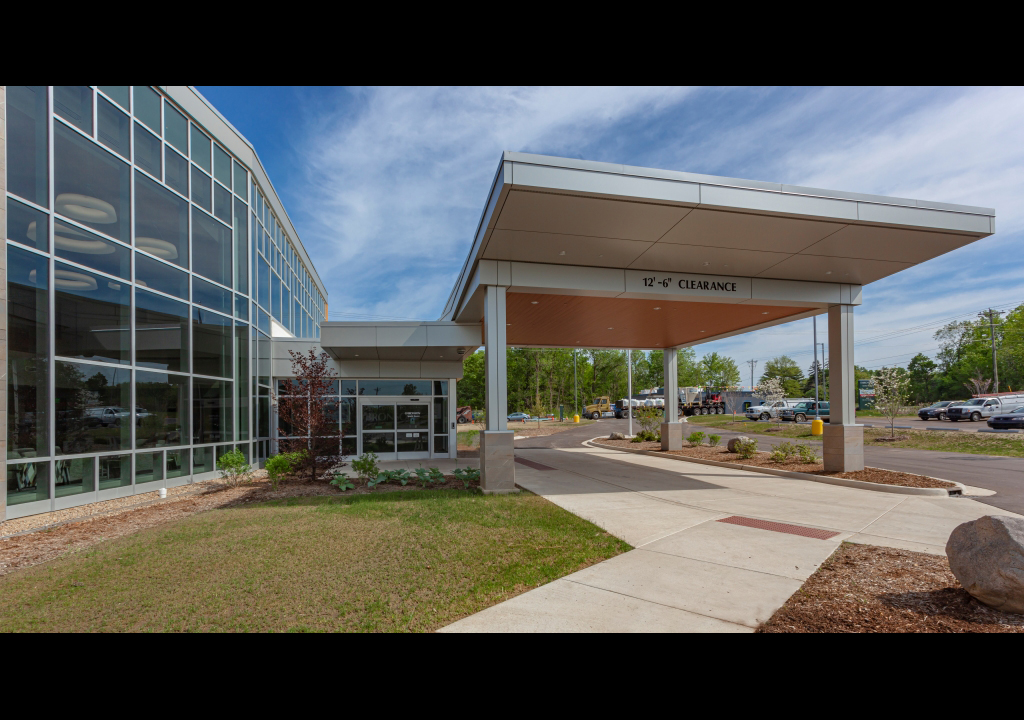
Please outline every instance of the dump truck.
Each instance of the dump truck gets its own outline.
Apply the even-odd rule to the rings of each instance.
[[[616,412],[608,396],[596,397],[593,403],[586,405],[584,413],[585,416],[595,420],[600,419],[605,412]]]
[[[460,424],[465,424],[473,421],[472,410],[471,406],[461,406],[456,409],[457,422]]]

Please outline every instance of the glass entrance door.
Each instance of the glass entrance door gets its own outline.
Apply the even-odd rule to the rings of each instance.
[[[376,398],[360,400],[360,453],[373,452],[382,460],[430,458],[430,402],[414,401],[407,398],[393,399]]]

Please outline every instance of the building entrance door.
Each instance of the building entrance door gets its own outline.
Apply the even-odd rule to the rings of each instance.
[[[373,452],[382,460],[425,459],[430,457],[431,439],[429,398],[425,400],[417,398],[373,398],[360,398],[360,453]]]

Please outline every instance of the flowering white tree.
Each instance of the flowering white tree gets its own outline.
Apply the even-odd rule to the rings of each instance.
[[[754,395],[763,399],[763,404],[769,407],[770,417],[771,421],[781,421],[781,417],[779,413],[779,408],[774,406],[785,398],[787,394],[781,379],[777,377],[763,379],[761,383],[753,389]]]
[[[874,408],[880,412],[883,416],[889,419],[891,432],[891,436],[895,437],[895,430],[894,426],[896,419],[902,412],[908,401],[910,382],[910,374],[903,368],[896,367],[892,368],[883,368],[874,376],[874,385],[875,397]]]

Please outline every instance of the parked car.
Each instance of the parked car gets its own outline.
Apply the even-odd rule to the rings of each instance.
[[[993,394],[980,396],[967,401],[961,406],[948,408],[947,415],[951,421],[968,420],[975,422],[1004,413],[1009,409],[1019,407],[1024,401],[1024,393],[1006,393],[997,395]]]
[[[530,419],[531,416],[527,413],[519,412],[518,412],[507,415],[507,421],[513,421],[524,422]]]
[[[1024,405],[1014,409],[1007,414],[994,416],[986,422],[992,429],[1024,429]]]
[[[963,401],[940,401],[928,406],[918,409],[918,415],[921,420],[926,421],[931,419],[944,420],[948,419],[948,409],[952,407],[963,405]]]
[[[104,406],[102,407],[96,407],[86,408],[84,414],[87,425],[106,427],[114,427],[120,425],[122,419],[130,417],[130,413],[127,409],[116,406]]]
[[[799,403],[793,407],[788,407],[780,410],[779,415],[783,421],[788,421],[803,422],[810,418],[819,417],[825,422],[829,422],[829,402],[822,402],[818,403],[816,412],[814,401],[805,401]]]
[[[802,402],[813,402],[813,400],[808,398],[802,399],[787,399],[778,401],[771,405],[764,404],[748,407],[744,414],[748,419],[753,420],[767,421],[772,417],[777,417],[783,409],[793,407]]]

